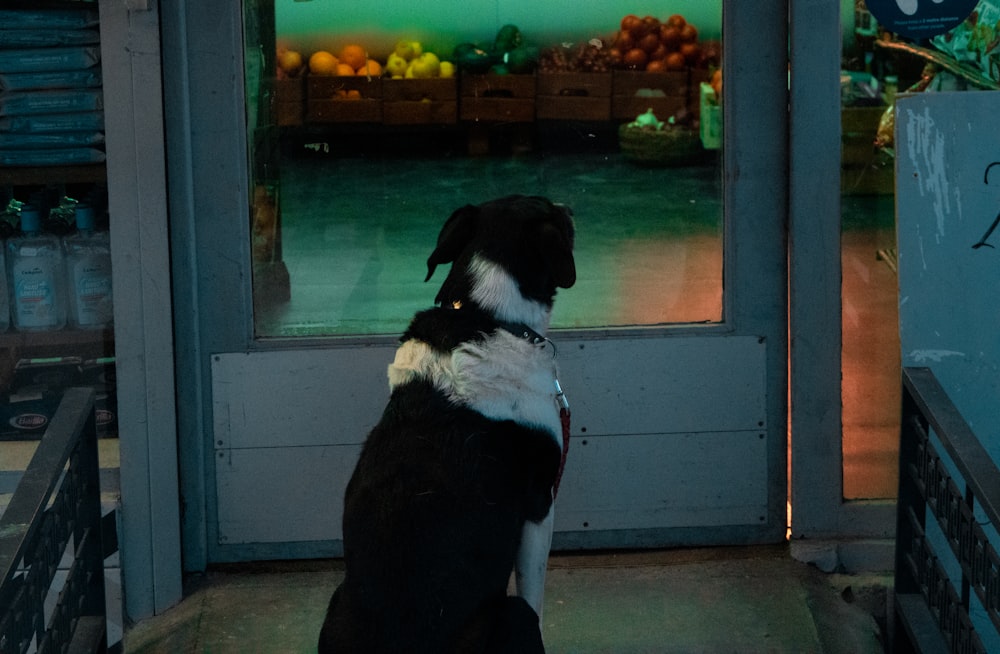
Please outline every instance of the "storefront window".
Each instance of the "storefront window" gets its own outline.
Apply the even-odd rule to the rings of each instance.
[[[980,2],[950,3],[943,11],[933,3],[920,10],[915,2],[912,9],[920,15],[899,15],[897,25],[904,35],[880,25],[864,0],[843,0],[845,19],[842,85],[842,148],[843,407],[844,496],[848,499],[890,498],[896,496],[900,393],[900,354],[894,188],[894,103],[897,92],[963,91],[997,87],[996,59],[987,54],[996,44],[982,35],[982,29],[992,30],[997,17],[993,2]],[[895,20],[895,7],[880,2],[874,9],[889,6],[881,12],[886,20]]]
[[[499,0],[486,2],[384,3],[376,14],[321,2],[261,1],[247,5],[247,83],[251,152],[255,327],[257,337],[399,334],[415,311],[431,305],[440,277],[424,284],[426,261],[443,223],[455,209],[513,193],[543,195],[572,207],[577,225],[577,284],[557,301],[553,327],[576,328],[722,321],[721,84],[721,0],[678,0],[672,4],[621,2],[586,5],[564,2],[527,5]]]
[[[888,498],[896,495],[900,393],[900,365],[895,254],[894,179],[892,153],[880,139],[891,133],[890,108],[899,73],[885,53],[876,48],[878,28],[862,0],[845,3],[844,40],[841,83],[842,99],[842,238],[841,242],[843,347],[842,360],[844,494],[847,499]]]

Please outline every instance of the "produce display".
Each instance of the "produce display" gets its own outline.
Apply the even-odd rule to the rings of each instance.
[[[455,46],[449,58],[424,50],[420,42],[399,40],[393,52],[372,57],[361,44],[347,44],[337,54],[321,49],[306,57],[295,49],[283,48],[277,52],[278,79],[295,78],[307,70],[309,74],[327,76],[382,75],[393,78],[453,77],[457,69],[474,74],[527,74],[535,72],[607,72],[615,68],[653,72],[685,70],[689,68],[715,69],[720,66],[721,44],[716,40],[700,40],[698,29],[679,14],[674,14],[661,21],[658,17],[629,14],[621,19],[618,28],[610,38],[596,37],[579,44],[563,44],[542,48],[527,44],[519,27],[511,24],[504,25],[489,43],[462,42]]]
[[[393,52],[389,54],[386,60],[385,69],[386,74],[392,79],[423,79],[440,77],[445,78],[453,77],[455,73],[455,67],[453,63],[447,60],[443,61],[437,54],[429,51],[425,52],[420,42],[402,40],[397,43]]]
[[[630,13],[621,19],[618,30],[610,39],[594,38],[585,43],[570,47],[562,46],[546,48],[542,51],[538,69],[543,72],[603,72],[615,68],[653,72],[682,71],[691,68],[717,68],[721,62],[721,44],[716,40],[700,40],[697,28],[679,14],[674,14],[662,21],[654,16],[641,17]]]
[[[660,120],[650,108],[635,118],[632,122],[623,124],[619,127],[619,144],[624,157],[636,163],[647,165],[684,165],[696,159],[703,151],[698,133],[672,115],[667,121]]]
[[[455,72],[454,64],[441,58],[433,52],[425,52],[418,41],[399,41],[383,63],[379,59],[369,56],[369,51],[360,44],[346,44],[336,55],[326,50],[313,52],[306,61],[300,52],[288,48],[278,49],[276,58],[277,76],[279,80],[299,77],[307,70],[309,75],[348,77],[353,76],[403,78],[453,77]]]
[[[650,109],[674,127],[698,130],[700,109],[707,101],[717,108],[721,100],[721,43],[700,38],[698,28],[676,12],[663,18],[626,14],[603,35],[583,41],[542,46],[531,42],[517,25],[505,24],[490,38],[459,43],[450,50],[438,43],[429,48],[405,36],[389,47],[356,42],[307,54],[288,46],[276,51],[276,111],[279,125],[311,123],[378,122],[389,125],[450,124],[458,122],[521,123],[539,120],[628,121]],[[339,101],[346,99],[366,101],[349,108]],[[711,88],[706,97],[701,84]],[[405,84],[382,80],[404,80]],[[461,77],[447,85],[444,81]]]
[[[717,41],[700,42],[697,28],[679,14],[673,14],[663,21],[652,16],[638,17],[632,13],[622,18],[619,30],[611,42],[610,52],[613,59],[625,67],[652,72],[684,70],[689,67],[701,67],[718,66],[722,50]]]
[[[544,49],[540,55],[538,70],[543,73],[566,72],[577,72],[600,73],[608,72],[618,63],[603,40],[596,38],[587,42],[573,46],[557,46]]]

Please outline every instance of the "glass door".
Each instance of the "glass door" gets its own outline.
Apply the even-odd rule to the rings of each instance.
[[[184,181],[200,215],[175,228],[175,256],[200,272],[179,271],[180,302],[190,301],[193,342],[180,357],[179,421],[194,435],[182,457],[182,484],[195,491],[203,479],[205,504],[186,507],[188,557],[193,561],[339,554],[341,495],[366,433],[378,418],[388,394],[384,371],[413,312],[431,306],[437,288],[423,282],[426,261],[444,220],[458,207],[513,193],[540,194],[571,206],[576,217],[578,282],[557,297],[550,336],[558,348],[562,380],[574,406],[571,453],[556,512],[557,548],[776,542],[786,534],[786,333],[787,15],[785,2],[613,3],[587,8],[549,3],[543,7],[493,1],[425,9],[403,2],[373,17],[315,2],[249,2],[237,9],[187,8],[186,25],[190,94],[176,121],[191,126],[192,175]],[[243,60],[234,72],[206,53],[242,43]],[[194,138],[211,131],[212,143]]]
[[[398,334],[435,293],[424,281],[426,258],[445,219],[458,207],[514,193],[543,195],[572,206],[579,229],[577,247],[581,275],[573,291],[560,296],[554,327],[575,328],[722,322],[723,221],[720,133],[721,2],[677,3],[673,11],[626,2],[590,8],[568,20],[564,5],[529,8],[484,1],[460,16],[456,6],[431,13],[407,1],[389,5],[375,25],[366,11],[347,12],[324,3],[260,3],[247,17],[247,40],[261,46],[246,62],[254,178],[255,335],[259,338]]]

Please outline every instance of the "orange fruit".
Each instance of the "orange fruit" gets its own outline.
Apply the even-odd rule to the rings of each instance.
[[[341,50],[339,58],[342,62],[346,63],[352,67],[352,70],[356,70],[364,65],[367,59],[367,52],[362,46],[355,44],[348,44]]]
[[[356,74],[360,76],[366,76],[377,77],[382,74],[382,67],[380,63],[373,59],[368,59],[363,65],[356,70]]]
[[[338,76],[355,76],[355,69],[347,63],[341,62],[336,65],[334,74]]]
[[[320,50],[314,53],[310,56],[308,64],[310,73],[317,75],[334,75],[338,61],[336,57],[329,52]]]
[[[719,99],[721,99],[722,85],[722,68],[715,70],[710,80],[710,85],[713,89]]]
[[[286,49],[277,54],[277,66],[291,77],[295,77],[302,68],[304,63],[302,55],[296,51]]]

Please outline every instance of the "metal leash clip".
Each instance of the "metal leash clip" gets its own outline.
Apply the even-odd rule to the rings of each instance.
[[[556,400],[561,408],[567,411],[569,410],[569,404],[568,399],[565,394],[560,384],[558,379],[554,379],[554,384],[556,392]]]

